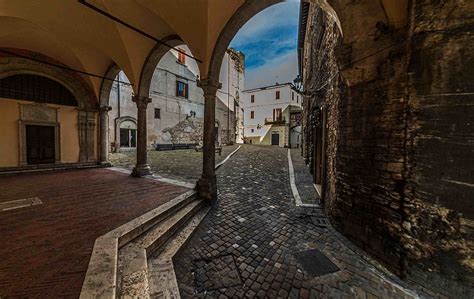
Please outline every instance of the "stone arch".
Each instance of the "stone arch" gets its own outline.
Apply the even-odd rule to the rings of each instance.
[[[130,129],[137,130],[138,128],[138,123],[137,119],[131,116],[123,116],[115,120],[115,127],[117,131],[116,140],[118,144],[116,144],[116,150],[117,150],[123,147],[121,145],[122,143],[120,131],[122,129]],[[122,124],[126,122],[130,122],[134,124],[134,127],[132,128],[122,128]]]
[[[97,101],[95,96],[92,91],[80,77],[72,74],[69,72],[58,67],[45,64],[24,58],[14,57],[0,57],[0,79],[15,75],[28,74],[46,77],[59,83],[69,90],[75,97],[80,108],[97,108]]]
[[[149,54],[143,66],[142,71],[140,76],[140,80],[138,88],[138,95],[141,97],[149,97],[150,93],[151,83],[156,67],[160,61],[163,56],[171,49],[163,44],[157,43],[152,49]],[[170,46],[174,47],[185,44],[179,36],[173,35],[162,40]]]
[[[285,0],[262,0],[256,1],[246,0],[233,15],[219,35],[213,50],[207,76],[209,78],[218,79],[222,60],[229,45],[234,37],[244,24],[248,22],[253,17],[260,12],[271,6],[285,2]],[[339,19],[335,10],[324,0],[312,0],[312,2],[316,2],[321,8],[329,13],[335,20],[342,35],[342,31]],[[308,0],[303,0],[300,2],[311,2]]]
[[[137,122],[137,119],[131,116],[123,116],[117,119],[117,125],[120,126],[123,122],[128,121],[133,122],[136,126]]]
[[[102,82],[100,90],[99,101],[100,106],[109,106],[110,94],[115,79],[121,70],[120,67],[115,64],[112,64],[108,69]]]

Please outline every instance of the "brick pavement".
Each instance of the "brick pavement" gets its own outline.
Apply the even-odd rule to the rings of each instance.
[[[80,292],[94,242],[97,237],[107,232],[188,190],[183,188],[146,179],[138,179],[106,169],[91,169],[20,175],[0,178],[0,201],[8,201],[31,197],[39,197],[44,204],[12,210],[0,212],[0,298],[77,298]]]
[[[202,173],[202,152],[197,152],[193,149],[189,150],[157,151],[153,150],[148,152],[148,162],[154,174],[167,178],[184,181],[190,183],[195,183],[200,177]],[[132,170],[135,165],[136,159],[136,155],[135,151],[122,151],[124,152],[110,154],[109,158],[113,165],[116,166],[125,168]],[[223,147],[222,154],[221,156],[216,153],[216,164],[223,160],[229,154],[239,146],[237,145]]]
[[[274,147],[261,147],[245,145],[223,167],[218,170],[219,200],[186,245],[174,260],[176,273],[182,297],[239,298],[245,297],[274,298],[410,298],[410,293],[398,284],[404,284],[388,273],[377,270],[368,259],[357,254],[354,248],[329,227],[322,227],[314,224],[311,218],[315,211],[299,208],[295,208],[288,182],[288,173],[287,150]]]

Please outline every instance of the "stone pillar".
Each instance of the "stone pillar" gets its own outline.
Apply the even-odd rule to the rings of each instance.
[[[108,123],[108,113],[112,108],[109,106],[102,106],[99,108],[100,116],[100,160],[101,164],[105,166],[109,166],[110,164],[108,161],[109,138],[108,129],[109,124]]]
[[[147,97],[138,96],[134,95],[132,101],[136,103],[138,111],[137,116],[137,145],[136,149],[137,161],[135,168],[133,169],[132,176],[137,177],[141,177],[147,175],[151,175],[152,173],[147,161],[147,105],[152,101],[151,98]]]
[[[203,89],[205,101],[204,118],[203,150],[203,172],[201,177],[197,184],[197,187],[200,197],[211,202],[215,201],[217,198],[217,188],[215,170],[215,119],[216,97],[216,93],[219,88],[221,88],[221,84],[211,78],[198,81],[198,86]]]

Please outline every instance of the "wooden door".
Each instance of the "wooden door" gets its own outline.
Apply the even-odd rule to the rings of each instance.
[[[270,144],[275,145],[279,145],[279,134],[277,133],[272,133],[272,143]]]
[[[40,164],[53,164],[55,161],[55,126],[45,126],[27,125],[26,128],[27,158],[27,162],[29,165]]]

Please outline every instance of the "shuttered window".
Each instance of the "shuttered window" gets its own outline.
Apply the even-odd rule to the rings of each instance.
[[[178,49],[178,62],[182,64],[185,64],[185,59],[186,57],[184,53],[185,53],[184,50],[180,49]]]
[[[176,96],[181,97],[188,98],[188,84],[184,82],[180,81],[176,81]]]

